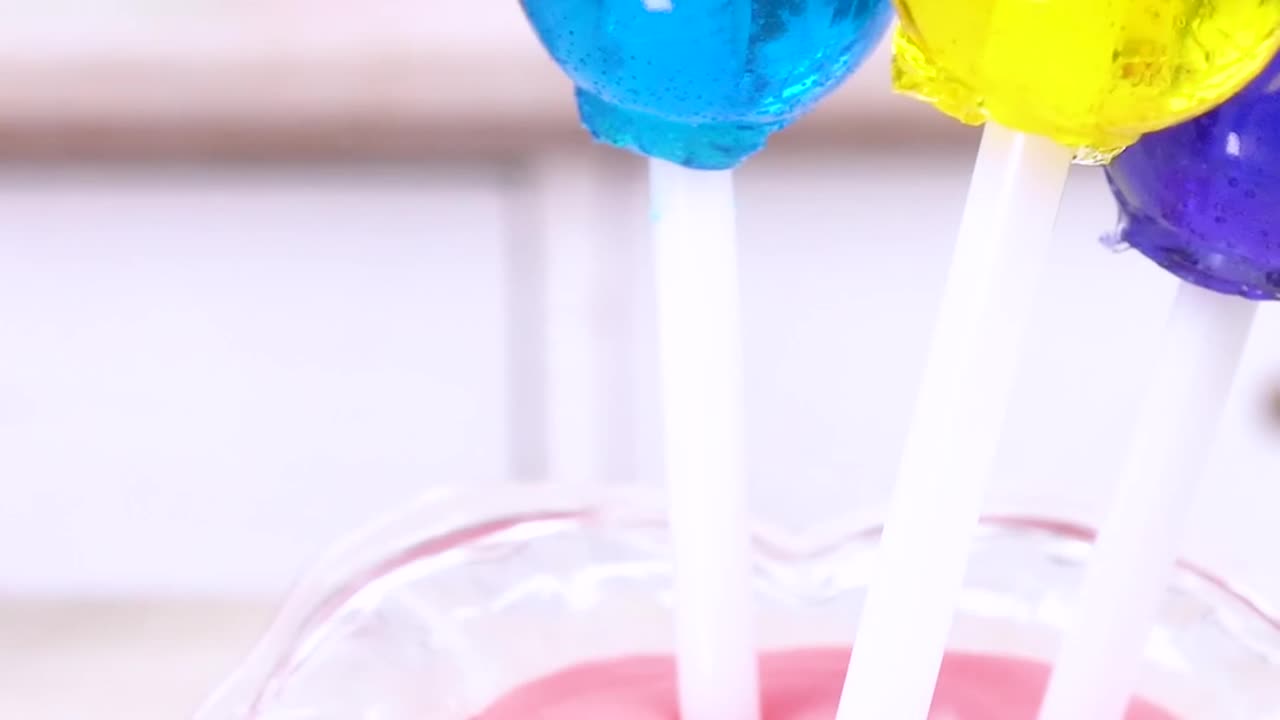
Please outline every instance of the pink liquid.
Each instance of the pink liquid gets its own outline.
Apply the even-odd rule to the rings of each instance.
[[[576,666],[516,689],[485,711],[477,720],[677,720],[673,658],[656,656],[639,656]],[[1044,663],[993,656],[951,653],[944,662],[931,714],[931,720],[1035,720],[1050,670]],[[830,720],[834,718],[849,651],[834,648],[800,650],[765,655],[761,659],[764,720]],[[1144,701],[1134,701],[1125,720],[1177,720],[1174,716]]]

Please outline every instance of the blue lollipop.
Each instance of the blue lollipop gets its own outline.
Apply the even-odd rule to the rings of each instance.
[[[887,29],[892,13],[888,0],[676,0],[667,11],[651,11],[644,0],[521,0],[524,10],[548,51],[574,83],[582,122],[598,141],[696,169],[730,169],[763,147],[769,135],[789,125],[839,84],[865,59]]]
[[[1117,239],[1133,247],[1180,278],[1212,290],[1259,300],[1280,298],[1280,56],[1244,90],[1218,108],[1194,120],[1145,137],[1110,164],[1107,174],[1122,213]]]
[[[655,265],[661,421],[673,553],[681,560],[673,585],[679,716],[685,720],[760,719],[760,690],[752,609],[751,553],[743,462],[742,369],[732,169],[839,84],[867,55],[888,25],[891,13],[888,0],[522,0],[523,9],[549,52],[575,84],[582,122],[597,140],[650,157],[651,204]]]

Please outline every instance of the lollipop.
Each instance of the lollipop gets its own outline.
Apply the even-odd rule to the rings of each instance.
[[[904,20],[895,40],[894,76],[896,88],[934,103],[941,110],[969,124],[993,120],[1015,130],[1050,138],[1078,150],[1078,160],[1104,162],[1143,135],[1195,116],[1223,101],[1253,77],[1276,44],[1276,27],[1280,20],[1280,1],[1260,0],[992,0],[959,3],[952,0],[897,0]]]
[[[966,553],[991,473],[1037,274],[1041,270],[1071,159],[1102,162],[1142,135],[1208,110],[1249,81],[1268,62],[1280,40],[1280,0],[973,0],[897,0],[903,20],[895,45],[896,88],[927,100],[964,122],[989,121],[979,153],[933,343],[907,441],[883,541],[879,575],[862,614],[839,719],[924,720],[965,568]],[[1221,316],[1216,302],[1193,294],[1180,307],[1183,315]],[[1230,336],[1240,325],[1235,319],[1220,323],[1181,322],[1180,331],[1214,326]],[[1147,437],[1176,436],[1176,429],[1152,427]],[[1071,719],[1112,720],[1087,713]],[[1195,385],[1212,396],[1212,383]],[[1231,336],[1218,346],[1232,348]]]
[[[521,0],[527,16],[550,54],[574,83],[582,121],[596,140],[696,169],[729,169],[763,147],[769,135],[789,125],[845,79],[878,43],[893,14],[887,0],[685,0],[648,9],[644,0]]]
[[[1275,59],[1259,77],[1222,107],[1187,123],[1148,136],[1117,159],[1106,173],[1121,211],[1121,225],[1114,239],[1134,248],[1180,278],[1212,290],[1260,300],[1280,298],[1280,58]]]
[[[598,140],[651,157],[651,201],[655,244],[664,458],[672,536],[676,556],[675,619],[680,716],[686,720],[753,720],[760,716],[760,696],[750,596],[750,555],[743,465],[742,380],[732,176],[726,171],[763,146],[769,134],[786,126],[838,84],[877,43],[892,14],[885,0],[522,0],[525,12],[547,49],[574,82],[583,123]]]
[[[1113,717],[1131,694],[1142,648],[1173,567],[1184,521],[1189,512],[1257,306],[1251,299],[1276,299],[1280,293],[1280,246],[1271,235],[1280,232],[1280,176],[1275,172],[1280,155],[1280,61],[1278,57],[1252,84],[1221,107],[1195,120],[1145,137],[1113,162],[1107,173],[1122,214],[1117,237],[1183,279],[1152,376],[1128,462],[1086,575],[1072,633],[1067,636],[1045,700],[1041,720]]]

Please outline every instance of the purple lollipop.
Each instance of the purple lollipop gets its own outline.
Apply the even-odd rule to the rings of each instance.
[[[1176,560],[1185,521],[1193,510],[1198,488],[1249,333],[1259,300],[1280,298],[1280,96],[1280,60],[1275,60],[1254,82],[1218,109],[1180,126],[1146,136],[1116,159],[1106,171],[1121,212],[1116,241],[1130,245],[1182,279],[1154,361],[1144,366],[1148,385],[1115,496],[1097,540],[1074,609],[1073,627],[1066,633],[1039,717],[1043,720],[1120,717],[1139,678],[1139,659]]]
[[[1146,136],[1111,163],[1106,173],[1122,213],[1116,240],[1131,246],[1182,279],[1212,290],[1256,300],[1280,299],[1280,57],[1276,58],[1247,88],[1215,110],[1184,124]]]

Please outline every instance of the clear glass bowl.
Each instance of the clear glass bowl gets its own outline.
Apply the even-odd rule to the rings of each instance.
[[[660,502],[656,494],[529,486],[462,492],[439,492],[341,545],[291,594],[275,624],[241,668],[197,714],[197,720],[467,720],[512,687],[580,662],[640,653],[672,651],[670,550]],[[1183,565],[1171,585],[1158,623],[1148,642],[1140,694],[1187,720],[1257,720],[1280,717],[1280,624],[1240,592],[1205,572]],[[1044,519],[987,518],[976,543],[952,639],[952,649],[1051,661],[1092,541],[1088,530]],[[878,541],[878,527],[863,524],[801,538],[760,527],[755,530],[756,601],[762,650],[847,643],[863,601]]]

